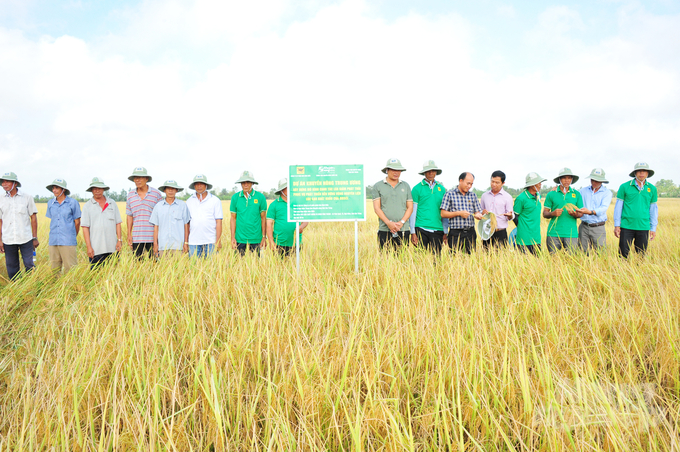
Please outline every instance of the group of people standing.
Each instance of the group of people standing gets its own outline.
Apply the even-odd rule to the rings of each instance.
[[[541,249],[541,218],[550,219],[545,245],[551,254],[563,249],[574,251],[580,249],[586,252],[606,246],[606,214],[612,200],[612,192],[602,185],[609,183],[602,168],[594,168],[589,174],[591,184],[578,191],[571,186],[580,179],[570,168],[562,168],[553,180],[557,186],[547,194],[545,201],[541,203],[541,188],[546,179],[534,172],[527,174],[522,192],[514,199],[503,188],[507,176],[501,171],[493,171],[490,180],[490,189],[479,198],[472,190],[475,177],[471,172],[463,172],[456,187],[448,190],[435,178],[443,172],[432,160],[426,161],[420,174],[425,178],[412,188],[400,178],[405,169],[398,159],[389,159],[382,171],[388,176],[372,186],[373,208],[379,219],[378,242],[381,249],[387,247],[393,248],[410,243],[430,249],[439,255],[445,240],[451,250],[471,253],[478,243],[474,220],[494,220],[495,226],[491,236],[482,242],[484,248],[508,246],[509,240],[522,251],[535,254]],[[657,188],[646,180],[655,173],[647,163],[637,163],[629,176],[633,179],[619,186],[614,213],[614,235],[619,239],[619,253],[627,258],[633,245],[637,252],[645,253],[649,239],[655,238],[658,221]],[[510,220],[518,226],[509,237],[507,232]]]
[[[153,180],[145,167],[136,167],[128,178],[136,187],[127,194],[126,207],[127,245],[138,258],[153,257],[184,253],[205,259],[221,248],[223,213],[221,200],[209,192],[212,188],[205,175],[196,175],[188,188],[195,191],[186,202],[177,198],[177,194],[185,189],[174,180],[167,180],[157,189],[148,185]],[[55,197],[48,201],[46,217],[50,218],[49,247],[49,258],[52,268],[68,271],[77,263],[76,245],[78,232],[82,229],[90,265],[94,267],[106,261],[123,249],[121,214],[116,203],[105,195],[110,186],[96,176],[85,191],[92,193],[92,198],[84,203],[82,210],[79,203],[71,197],[66,180],[57,178],[46,187]],[[260,249],[268,246],[282,255],[290,255],[295,244],[296,223],[287,221],[288,181],[284,178],[279,181],[276,193],[278,197],[268,208],[265,196],[253,188],[257,183],[251,171],[244,171],[236,182],[243,189],[232,197],[230,205],[230,222],[231,246],[242,255],[249,251],[259,253]],[[32,197],[20,190],[21,184],[15,172],[7,172],[0,177],[0,183],[7,194],[0,199],[0,252],[4,253],[9,279],[15,279],[20,271],[20,256],[27,272],[34,267],[33,254],[39,243],[37,236],[37,209]],[[302,223],[299,229],[301,233],[308,224]]]

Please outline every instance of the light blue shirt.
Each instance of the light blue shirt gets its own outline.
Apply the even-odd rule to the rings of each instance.
[[[81,211],[79,203],[66,195],[64,200],[61,204],[54,198],[49,200],[46,213],[46,217],[51,219],[50,223],[49,246],[77,246],[77,237],[75,227],[75,220],[81,218]]]
[[[607,211],[611,203],[613,192],[603,185],[602,184],[597,192],[593,191],[592,185],[580,189],[580,193],[582,196],[583,204],[586,209],[595,211],[597,215],[583,215],[582,222],[588,224],[592,224],[604,222],[607,220]]]
[[[658,207],[657,203],[652,203],[650,206],[650,230],[655,232],[658,224]],[[614,223],[615,227],[620,227],[623,207],[623,200],[617,199],[615,206],[614,217]]]
[[[153,209],[149,222],[153,225],[158,227],[158,244],[159,250],[182,250],[185,240],[184,227],[191,219],[188,207],[184,201],[177,199],[171,204],[164,199],[157,203]]]

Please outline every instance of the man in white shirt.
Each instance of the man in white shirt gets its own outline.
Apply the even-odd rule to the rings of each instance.
[[[0,182],[5,192],[5,196],[0,196],[0,252],[5,253],[6,266],[9,279],[14,280],[20,272],[19,252],[27,272],[34,268],[33,258],[34,250],[40,245],[37,236],[37,209],[31,196],[18,190],[21,185],[15,173],[7,172],[0,177]]]
[[[186,202],[188,208],[191,215],[191,220],[189,224],[189,256],[207,257],[215,251],[221,249],[221,243],[223,212],[221,200],[207,191],[212,189],[212,184],[209,184],[205,175],[199,174],[194,177],[193,182],[189,185],[189,189],[196,191]]]

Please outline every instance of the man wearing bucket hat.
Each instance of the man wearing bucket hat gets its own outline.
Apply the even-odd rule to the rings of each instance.
[[[434,178],[443,172],[432,159],[423,163],[423,169],[418,173],[425,178],[412,188],[413,211],[410,217],[411,242],[424,248],[432,250],[440,254],[445,235],[445,224],[448,228],[448,219],[442,220],[440,209],[441,203],[446,191],[445,186]]]
[[[191,217],[191,221],[189,225],[189,256],[207,257],[217,249],[221,249],[221,239],[223,223],[223,210],[221,200],[209,192],[213,186],[208,181],[207,177],[203,174],[199,174],[194,177],[192,182],[189,186],[189,190],[195,190],[195,193],[187,200],[187,204]]]
[[[541,184],[547,180],[543,178],[537,173],[532,172],[526,175],[524,189],[522,193],[515,198],[513,212],[515,216],[514,221],[517,226],[516,231],[515,242],[519,249],[524,252],[529,252],[535,255],[540,251],[541,245],[541,211],[542,209],[540,197]]]
[[[546,241],[548,252],[553,253],[561,249],[567,249],[574,252],[578,245],[578,229],[576,219],[583,216],[580,210],[583,206],[582,194],[572,188],[571,184],[576,182],[580,178],[567,167],[561,169],[559,175],[553,180],[558,185],[554,190],[549,192],[545,199],[543,216],[550,219]]]
[[[160,257],[166,254],[176,254],[187,253],[189,249],[188,241],[189,233],[189,223],[191,219],[189,210],[185,202],[176,198],[176,194],[184,190],[173,180],[167,180],[163,185],[159,187],[159,191],[164,192],[167,197],[156,204],[153,210],[149,221],[154,227],[154,255]]]
[[[55,196],[47,202],[46,218],[50,218],[49,249],[49,257],[52,270],[63,269],[65,273],[77,264],[76,248],[77,244],[77,237],[80,227],[81,210],[78,202],[69,196],[70,192],[64,179],[57,178],[51,184],[46,187]]]
[[[602,185],[608,183],[603,168],[594,168],[590,174],[591,185],[581,188],[580,192],[582,197],[584,206],[579,210],[583,214],[579,228],[579,243],[583,251],[588,252],[592,249],[597,249],[606,246],[606,236],[605,223],[607,219],[607,211],[611,203],[613,193]]]
[[[93,197],[83,205],[81,225],[91,269],[102,264],[122,249],[121,228],[122,222],[120,212],[116,203],[104,194],[109,188],[100,178],[94,177],[86,191],[91,192]]]
[[[243,256],[247,250],[254,251],[259,255],[260,248],[266,248],[266,219],[267,201],[263,194],[253,189],[253,185],[257,183],[251,171],[244,171],[236,182],[241,184],[242,190],[231,197],[230,209],[231,217],[230,226],[232,247]]]
[[[441,204],[440,209],[442,217],[449,219],[448,244],[452,251],[462,251],[469,254],[476,248],[476,240],[477,234],[475,230],[475,219],[482,220],[481,205],[477,196],[472,190],[475,177],[471,172],[462,172],[459,177],[459,185],[446,192]]]
[[[0,252],[5,253],[6,266],[9,279],[12,280],[16,278],[21,269],[19,257],[19,252],[26,271],[32,270],[34,266],[33,255],[35,248],[39,246],[39,242],[37,238],[37,210],[33,198],[29,195],[17,189],[22,187],[15,172],[6,172],[0,178],[0,182],[5,192],[4,196],[0,197]]]
[[[628,175],[634,179],[624,183],[618,189],[614,215],[614,234],[619,240],[619,252],[622,257],[627,258],[629,254],[631,243],[635,246],[637,252],[644,254],[647,248],[649,239],[654,239],[656,235],[656,230],[658,223],[657,188],[646,180],[653,176],[654,172],[647,163],[639,162],[635,166],[633,171]]]
[[[277,191],[274,193],[280,196],[271,203],[267,211],[267,236],[269,243],[270,249],[278,251],[281,256],[287,256],[294,252],[296,222],[287,220],[288,184],[288,179],[284,178],[279,181]],[[308,226],[309,222],[302,222],[300,225],[300,235],[298,238],[302,246],[302,230]]]
[[[392,248],[408,243],[407,238],[409,234],[410,226],[408,222],[413,210],[412,190],[407,182],[399,180],[401,173],[406,170],[398,159],[389,159],[381,172],[387,175],[386,179],[379,181],[373,185],[372,190],[373,208],[379,219],[378,242],[381,250],[387,245]]]
[[[490,183],[490,190],[484,193],[481,197],[481,202],[482,214],[485,216],[490,213],[494,215],[496,220],[496,226],[488,240],[483,240],[482,243],[485,249],[492,247],[499,247],[506,246],[508,242],[507,228],[510,220],[514,217],[513,210],[513,197],[502,188],[505,183],[506,176],[504,172],[497,170],[492,173]]]
[[[153,179],[144,167],[136,167],[127,179],[135,183],[135,188],[128,193],[126,204],[128,243],[138,258],[146,256],[150,256],[153,250],[153,237],[154,227],[149,221],[152,211],[155,206],[162,198],[161,192],[147,184]]]

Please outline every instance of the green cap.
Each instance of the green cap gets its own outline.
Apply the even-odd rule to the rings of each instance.
[[[152,178],[148,173],[146,168],[142,167],[136,167],[133,171],[132,175],[128,177],[128,180],[133,181],[135,177],[144,177],[148,178],[149,183],[152,179]]]
[[[244,170],[240,177],[235,183],[251,182],[254,184],[258,184],[255,179],[253,173],[247,170],[245,172]]]
[[[179,186],[175,180],[166,180],[163,185],[161,185],[158,189],[159,191],[164,192],[166,188],[175,188],[179,192],[183,191],[183,188]]]
[[[495,214],[493,212],[489,212],[483,216],[481,220],[477,224],[477,232],[482,240],[487,240],[495,233],[495,229],[491,229],[492,218],[495,218]]]
[[[406,170],[402,165],[399,159],[397,159],[391,158],[393,159],[388,159],[386,164],[384,168],[383,167],[382,172],[386,174],[388,169],[390,169],[400,171],[406,171]]]
[[[439,169],[433,160],[429,160],[425,162],[424,162],[422,171],[421,171],[417,174],[423,175],[427,172],[432,170],[436,171],[436,174],[439,175],[443,172],[440,168]]]
[[[103,180],[97,177],[94,177],[91,182],[89,186],[86,190],[88,192],[92,192],[93,187],[94,188],[102,188],[106,191],[107,189],[108,191],[110,187],[109,187],[105,184]]]
[[[605,171],[601,168],[594,168],[591,172],[589,176],[590,179],[596,181],[603,183],[610,183],[608,182],[610,181],[606,180]]]
[[[637,164],[636,162],[634,169],[629,175],[631,177],[636,177],[636,172],[639,170],[644,170],[648,171],[648,176],[646,177],[651,178],[654,174],[654,170],[650,169],[649,164],[644,162],[638,162]]]
[[[16,182],[16,188],[21,187],[21,184],[18,180],[17,175],[13,172],[6,172],[0,177],[0,181],[3,180],[9,181]]]
[[[284,179],[280,179],[278,183],[278,188],[275,194],[278,194],[285,189],[288,188],[288,179],[286,178],[282,178]]]
[[[565,167],[560,170],[558,177],[554,178],[553,180],[556,184],[560,184],[560,178],[564,176],[572,176],[572,179],[571,184],[575,183],[579,180],[579,176],[575,175],[571,170],[570,168]]]
[[[545,182],[547,179],[542,178],[538,173],[532,172],[528,174],[527,175],[525,179],[525,185],[523,189],[533,186],[539,183]]]
[[[191,190],[194,190],[195,184],[196,183],[202,183],[206,185],[206,190],[211,190],[213,186],[212,184],[208,183],[207,177],[206,176],[202,174],[197,174],[193,179],[192,183],[187,187]]]
[[[67,183],[64,179],[56,178],[50,185],[46,186],[47,190],[52,191],[53,187],[57,186],[58,187],[62,188],[67,196],[71,193],[69,189],[67,189]]]

